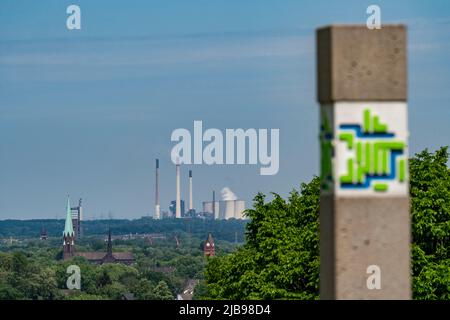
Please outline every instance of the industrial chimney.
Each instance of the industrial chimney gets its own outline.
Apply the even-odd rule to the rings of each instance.
[[[176,218],[181,218],[181,204],[180,185],[180,164],[177,163],[176,166]]]
[[[189,170],[189,211],[193,210],[193,197],[192,174],[192,170]]]
[[[155,192],[155,219],[159,219],[161,218],[160,211],[159,192],[159,159],[156,159],[156,173]]]
[[[213,189],[213,194],[212,205],[213,219],[216,219],[215,206],[215,192]]]
[[[81,238],[83,237],[83,228],[82,224],[83,218],[82,199],[82,198],[79,199],[78,212],[78,237]]]

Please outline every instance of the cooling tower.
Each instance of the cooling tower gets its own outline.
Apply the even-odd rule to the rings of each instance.
[[[227,219],[234,218],[235,214],[235,201],[233,200],[230,200],[226,201],[219,201],[219,219]]]
[[[214,219],[218,219],[217,213],[218,214],[219,212],[219,202],[216,201],[215,204],[215,208],[213,208],[213,202],[211,201],[206,201],[208,202],[203,202],[203,212],[213,214],[215,214]]]
[[[238,219],[245,219],[244,213],[245,209],[245,201],[243,200],[235,200],[235,218]]]
[[[213,201],[203,202],[203,212],[210,213],[215,213],[214,219],[229,219],[233,218],[238,219],[244,219],[245,201],[243,200],[228,200],[224,201],[215,201],[215,207],[213,211]]]

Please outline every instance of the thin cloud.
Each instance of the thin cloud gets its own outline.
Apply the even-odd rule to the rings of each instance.
[[[224,61],[261,58],[299,56],[313,51],[312,36],[274,35],[265,37],[253,35],[246,37],[241,36],[220,38],[206,37],[188,37],[177,40],[171,38],[164,40],[147,39],[143,40],[138,38],[113,41],[87,42],[79,42],[75,44],[67,44],[67,50],[61,50],[60,41],[39,43],[32,42],[28,45],[21,44],[19,49],[11,45],[9,50],[0,55],[0,66],[72,66],[105,67],[150,66],[154,65],[188,63],[202,63],[212,61]]]

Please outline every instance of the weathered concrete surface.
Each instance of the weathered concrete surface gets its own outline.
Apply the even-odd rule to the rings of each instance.
[[[410,274],[410,210],[408,197],[394,197],[336,198],[331,195],[321,197],[320,225],[321,267],[320,281],[321,299],[411,299]],[[366,284],[367,278],[371,275],[366,272],[368,265],[378,265],[381,270],[381,290],[368,289]]]
[[[365,26],[352,26],[338,25],[321,28],[317,30],[317,47],[318,59],[317,63],[318,81],[318,100],[322,103],[337,101],[407,101],[407,77],[406,28],[402,25],[385,25],[379,30],[370,30]]]

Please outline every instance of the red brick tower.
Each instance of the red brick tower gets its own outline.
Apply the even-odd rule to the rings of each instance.
[[[210,232],[206,241],[205,240],[204,249],[204,255],[207,256],[214,256],[215,254],[215,249],[214,240],[211,234]]]

